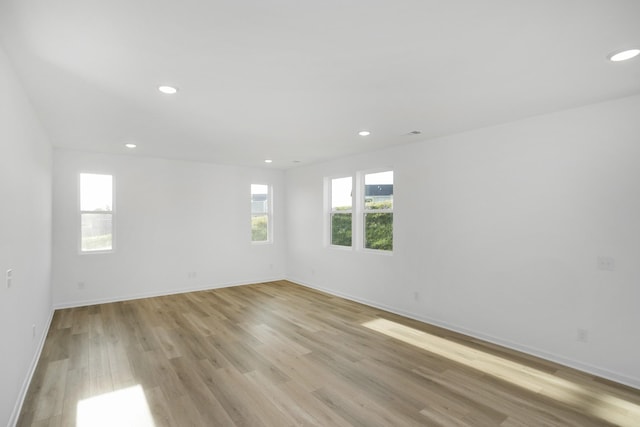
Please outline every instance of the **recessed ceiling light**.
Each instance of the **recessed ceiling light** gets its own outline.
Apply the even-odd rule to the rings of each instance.
[[[640,54],[640,49],[629,49],[622,51],[616,52],[612,54],[608,57],[610,61],[614,62],[618,62],[628,60],[637,56]]]
[[[173,94],[177,93],[178,89],[176,87],[163,85],[164,86],[159,86],[158,89],[161,92],[165,94]]]
[[[363,130],[359,132],[358,131],[358,135],[363,136],[368,136],[372,133],[371,132],[366,130]]]
[[[126,143],[125,146],[126,148],[133,149],[137,147],[137,145],[132,143]]]
[[[267,159],[263,161],[266,163],[271,163],[274,161],[270,159]]]

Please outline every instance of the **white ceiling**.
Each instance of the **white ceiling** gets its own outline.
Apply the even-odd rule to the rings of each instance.
[[[408,143],[600,101],[640,93],[640,57],[625,63],[610,63],[605,56],[613,51],[640,45],[640,0],[605,0],[237,0],[0,0],[0,38],[55,146],[125,154],[124,142],[136,142],[140,148],[128,154],[261,166],[264,158],[273,158],[272,168],[286,168],[341,156]],[[161,94],[156,89],[159,84],[174,84],[181,90],[174,97]],[[356,135],[360,129],[371,129],[372,135],[366,138]],[[422,136],[407,136],[407,132],[420,129]]]

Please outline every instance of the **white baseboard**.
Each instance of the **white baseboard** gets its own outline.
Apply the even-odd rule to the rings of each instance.
[[[284,276],[275,276],[271,277],[263,278],[252,280],[248,280],[228,282],[185,288],[178,288],[160,291],[153,291],[122,296],[92,299],[76,301],[58,302],[54,304],[54,309],[62,309],[109,303],[134,300],[139,299],[193,292],[216,289],[235,286],[239,286],[257,283],[261,283],[281,280],[285,280]]]
[[[159,292],[152,292],[121,297],[69,302],[56,304],[51,310],[47,324],[41,335],[38,348],[32,359],[28,375],[24,381],[7,427],[15,427],[44,345],[53,317],[55,309],[68,308],[145,298],[213,289],[282,280],[288,280],[296,284],[367,305],[430,324],[477,338],[498,345],[535,356],[622,384],[635,388],[640,390],[640,379],[631,377],[608,370],[531,347],[499,338],[494,336],[448,323],[440,320],[427,317],[373,301],[314,285],[295,278],[278,277],[264,278],[258,280],[238,282],[230,282],[187,289],[183,288]]]
[[[314,285],[294,278],[288,278],[288,280],[299,285],[324,292],[333,295],[413,319],[489,342],[510,349],[531,355],[596,376],[640,390],[640,378],[631,377],[603,368],[555,354],[529,346],[496,337],[479,331],[473,330],[443,321],[407,311],[373,301],[357,297],[333,290]]]
[[[44,346],[52,321],[54,313],[53,307],[50,311],[49,318],[43,330],[36,350],[30,364],[28,374],[23,382],[13,410],[8,422],[7,427],[15,427],[17,423],[26,395],[34,374]]]
[[[97,304],[132,300],[160,296],[192,292],[196,291],[216,289],[220,288],[275,281],[284,280],[282,276],[265,278],[240,282],[230,282],[187,289],[183,288],[159,292],[152,292],[121,297],[68,302],[55,304],[51,309],[48,321],[41,335],[37,350],[34,355],[30,365],[28,374],[24,380],[13,410],[8,422],[7,427],[14,427],[17,423],[28,389],[30,385],[43,349],[52,321],[55,310],[60,309],[78,307]]]

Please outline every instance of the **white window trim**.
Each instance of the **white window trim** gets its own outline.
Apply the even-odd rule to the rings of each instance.
[[[395,184],[396,176],[394,168],[390,167],[378,168],[358,172],[357,176],[358,180],[358,186],[359,192],[357,201],[358,211],[357,209],[358,217],[358,249],[364,252],[382,255],[392,256],[395,248],[395,225],[392,229],[392,238],[393,246],[391,250],[376,249],[370,248],[366,248],[365,243],[365,239],[366,235],[365,230],[365,215],[369,213],[389,213],[394,214],[395,204],[395,197],[393,201],[393,207],[390,209],[365,209],[365,196],[366,192],[365,187],[365,179],[366,175],[384,172],[393,172],[394,190],[395,193]],[[395,220],[395,215],[392,216]]]
[[[251,220],[253,217],[253,212],[250,212],[249,235],[249,240],[252,245],[268,245],[273,244],[274,240],[273,235],[273,188],[271,184],[260,183],[252,182],[250,185],[250,190],[251,192],[251,185],[263,185],[267,187],[267,198],[268,202],[267,207],[267,240],[261,241],[253,241],[251,233]],[[252,194],[250,192],[250,197],[251,199]]]
[[[378,168],[358,171],[351,173],[345,173],[328,176],[324,178],[324,193],[325,197],[324,210],[324,246],[332,249],[344,251],[353,251],[362,252],[386,256],[393,256],[395,249],[395,227],[393,227],[393,240],[394,244],[392,250],[373,249],[365,247],[365,215],[369,213],[392,213],[395,221],[396,200],[394,199],[392,209],[365,209],[365,175],[389,171],[394,173],[394,185],[395,187],[396,175],[395,170],[392,166]],[[352,208],[350,212],[352,216],[352,246],[347,246],[335,245],[331,244],[332,238],[331,232],[332,232],[331,224],[332,214],[339,212],[347,213],[350,211],[334,211],[332,207],[332,179],[352,177]]]
[[[345,251],[353,251],[355,248],[355,234],[356,224],[355,213],[356,215],[355,206],[354,193],[356,193],[356,182],[354,174],[345,174],[341,175],[337,175],[326,178],[327,193],[327,208],[325,214],[325,222],[326,232],[324,233],[326,241],[324,245],[333,249]],[[350,246],[336,245],[332,244],[332,216],[336,213],[350,213],[352,220],[352,237]],[[352,202],[351,209],[338,211],[333,209],[332,181],[335,179],[340,179],[342,178],[351,178],[352,184]]]
[[[115,219],[116,203],[116,179],[114,174],[109,172],[81,171],[77,175],[77,220],[76,229],[78,233],[77,244],[77,250],[80,255],[105,254],[114,253],[116,249],[116,223]],[[107,175],[111,176],[112,182],[112,192],[111,196],[112,200],[111,207],[111,211],[99,212],[102,214],[110,214],[112,218],[111,227],[112,238],[111,245],[111,249],[103,250],[82,251],[82,214],[95,214],[95,211],[83,211],[81,208],[81,174]]]

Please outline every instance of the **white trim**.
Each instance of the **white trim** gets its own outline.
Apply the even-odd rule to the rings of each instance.
[[[259,245],[272,245],[273,243],[274,242],[267,240],[263,240],[265,241],[250,241],[251,245],[261,246]]]
[[[11,426],[15,427],[22,409],[26,395],[36,369],[51,325],[55,309],[51,308],[48,321],[43,329],[37,349],[31,361],[28,373],[22,385],[15,405],[8,422],[7,427]]]
[[[340,251],[344,251],[353,252],[354,250],[353,246],[346,246],[329,244],[328,247],[328,248],[333,249]]]
[[[395,199],[391,209],[365,209],[365,180],[367,175],[391,171],[395,185],[395,172],[393,167],[385,167],[358,171],[348,174],[337,174],[323,177],[323,189],[324,203],[323,207],[324,223],[323,243],[325,248],[350,248],[354,251],[366,253],[378,253],[388,255],[392,255],[394,250],[372,249],[365,247],[365,215],[372,213],[389,213],[393,215],[395,204]],[[331,244],[332,234],[332,226],[331,221],[333,215],[339,213],[350,213],[352,218],[352,241],[350,247]],[[352,204],[350,210],[339,211],[333,209],[333,179],[352,178],[351,196]]]
[[[286,280],[304,287],[310,288],[386,311],[456,332],[513,350],[527,354],[593,375],[640,390],[640,378],[632,377],[563,356],[555,354],[533,347],[503,339],[471,329],[410,312],[391,306],[360,298],[334,290],[314,285],[290,277]]]
[[[76,229],[78,233],[77,242],[77,250],[79,255],[94,254],[103,254],[114,253],[116,249],[116,179],[114,173],[98,172],[89,172],[81,171],[78,172],[77,189],[77,212],[78,210]],[[89,175],[105,175],[111,177],[111,211],[83,211],[82,208],[81,192],[82,188],[82,174]],[[111,248],[102,250],[82,250],[82,214],[111,214]]]
[[[153,291],[117,297],[100,298],[87,300],[77,301],[59,302],[54,304],[54,309],[62,309],[117,302],[172,295],[201,291],[212,290],[222,288],[277,281],[287,279],[283,276],[273,276],[264,278],[248,280],[228,282],[187,288],[179,288],[156,292]]]
[[[393,256],[394,253],[393,250],[374,249],[370,248],[363,248],[360,250],[364,253],[369,253],[375,255],[389,256]]]
[[[288,280],[297,285],[313,289],[393,313],[460,333],[517,351],[525,353],[622,384],[633,388],[640,389],[640,378],[634,378],[615,372],[544,351],[539,349],[501,339],[494,336],[402,310],[397,308],[319,286],[315,286],[295,278],[278,276],[254,281],[222,283],[214,286],[134,295],[124,298],[108,299],[56,304],[51,310],[47,324],[41,335],[39,346],[32,360],[29,372],[24,382],[10,418],[7,427],[16,426],[27,392],[42,352],[47,335],[50,328],[55,310],[97,304],[130,300],[213,289],[284,280]]]
[[[354,213],[354,208],[355,178],[354,174],[343,175],[325,177],[325,200],[326,206],[324,211],[325,223],[325,230],[324,235],[325,247],[334,248],[347,249],[354,250],[354,232],[355,228]],[[332,244],[332,219],[334,214],[351,214],[351,245],[347,246]],[[351,208],[347,210],[334,210],[333,205],[333,180],[341,179],[345,179],[350,177],[351,181]]]
[[[274,244],[273,231],[274,231],[273,222],[273,186],[270,184],[250,183],[250,200],[253,204],[252,196],[253,198],[252,186],[256,185],[265,186],[267,187],[267,213],[254,214],[252,205],[250,204],[249,240],[252,245],[257,244],[255,245]],[[255,241],[254,242],[252,234],[252,221],[254,216],[261,216],[266,214],[267,220],[267,240]]]
[[[392,201],[392,205],[391,209],[366,209],[366,179],[367,175],[387,172],[391,172],[393,179],[392,185],[395,192],[395,172],[393,168],[387,168],[385,169],[374,169],[367,171],[363,171],[359,172],[360,176],[359,189],[360,202],[358,205],[358,213],[360,224],[361,235],[359,237],[360,250],[366,253],[383,253],[388,255],[392,255],[394,250],[395,244],[394,235],[395,231],[395,227],[393,227],[393,221],[395,205],[395,197]],[[392,250],[366,248],[366,214],[389,213],[392,215]]]

